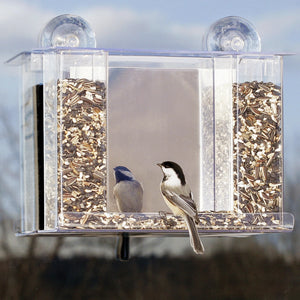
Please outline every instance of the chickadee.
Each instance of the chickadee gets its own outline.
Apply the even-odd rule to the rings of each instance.
[[[187,225],[189,231],[190,241],[192,247],[195,253],[200,254],[204,254],[204,248],[202,243],[199,237],[197,229],[195,224],[199,224],[199,219],[195,202],[194,202],[192,193],[189,187],[186,183],[184,174],[181,167],[177,163],[170,161],[166,161],[160,164],[156,164],[161,168],[164,176],[161,183],[161,192],[165,201],[168,206],[172,211],[174,215],[183,217]]]
[[[139,212],[142,210],[143,198],[143,189],[141,185],[135,178],[129,169],[123,166],[118,166],[114,168],[115,176],[116,183],[113,189],[113,196],[116,201],[119,212]],[[129,237],[128,233],[123,233],[118,242],[117,255],[120,260],[128,260],[129,256]]]

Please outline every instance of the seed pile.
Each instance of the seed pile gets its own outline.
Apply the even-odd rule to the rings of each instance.
[[[234,198],[236,211],[246,213],[278,212],[281,206],[282,192],[282,164],[281,107],[281,88],[270,82],[269,83],[253,81],[239,84],[235,83],[233,87],[234,137],[234,172],[235,194]]]
[[[136,214],[126,213],[66,213],[65,216],[69,222],[62,225],[62,229],[73,229],[112,230],[140,230],[145,231],[150,230],[187,230],[186,224],[183,218],[174,216],[173,214],[167,214],[163,216],[158,213],[149,214],[151,213],[144,214],[140,213]],[[199,215],[200,224],[196,226],[198,229],[204,231],[238,231],[242,230],[249,231],[272,231],[287,229],[282,226],[281,214],[269,214],[265,213],[249,214],[222,213],[208,212],[201,212]]]
[[[71,78],[58,81],[58,103],[57,107],[58,129],[57,128],[58,136],[58,190],[59,212],[102,212],[106,210],[106,155],[107,151],[106,126],[106,88],[104,82],[96,82],[85,79],[73,79]]]

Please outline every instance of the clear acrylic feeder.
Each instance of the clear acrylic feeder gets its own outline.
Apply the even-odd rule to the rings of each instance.
[[[162,215],[160,211],[168,211],[160,192],[161,172],[155,163],[173,159],[182,166],[198,207],[200,222],[198,229],[201,235],[244,235],[256,233],[292,231],[294,223],[293,215],[283,211],[283,160],[282,87],[283,55],[247,51],[215,51],[210,41],[208,51],[193,52],[185,51],[146,51],[120,50],[74,47],[74,36],[72,42],[65,47],[54,47],[46,43],[50,47],[21,53],[8,62],[20,66],[22,72],[21,131],[22,210],[20,234],[25,235],[39,234],[101,234],[112,235],[126,232],[133,235],[160,234],[187,234],[186,222],[172,214]],[[112,193],[115,184],[113,168],[119,165],[127,166],[144,187],[143,207],[141,212],[119,212]],[[234,36],[234,45],[241,45]]]

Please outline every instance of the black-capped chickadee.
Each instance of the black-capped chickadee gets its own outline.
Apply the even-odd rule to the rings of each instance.
[[[183,217],[187,225],[189,231],[190,241],[192,247],[195,253],[200,254],[204,254],[204,248],[199,236],[197,229],[195,224],[199,224],[199,219],[195,202],[194,203],[193,196],[191,190],[187,184],[185,178],[184,174],[181,167],[177,163],[170,161],[165,161],[165,162],[157,164],[161,169],[164,176],[161,183],[161,192],[165,201],[168,206],[172,211],[174,215]]]
[[[141,212],[143,203],[143,189],[141,184],[136,180],[134,176],[129,169],[123,166],[118,166],[114,168],[114,172],[116,183],[113,189],[113,196],[116,201],[119,212]],[[120,260],[129,260],[129,237],[128,233],[123,233],[121,237],[118,242],[117,255]]]

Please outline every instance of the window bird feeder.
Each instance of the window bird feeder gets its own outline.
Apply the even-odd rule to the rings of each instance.
[[[87,23],[79,17],[64,15],[54,19],[45,27],[40,39],[42,48],[28,52],[22,52],[8,62],[22,67],[21,129],[22,209],[20,235],[50,235],[54,234],[107,235],[127,233],[131,235],[162,234],[187,234],[186,225],[180,217],[159,213],[167,210],[160,192],[161,173],[155,163],[167,160],[176,161],[183,167],[198,209],[200,222],[198,228],[200,235],[242,235],[270,232],[287,232],[293,229],[294,220],[292,215],[283,211],[283,178],[282,79],[283,53],[260,53],[260,37],[246,20],[235,17],[224,18],[211,26],[206,38],[207,51],[196,52],[186,51],[144,51],[95,48],[95,36]],[[112,193],[115,184],[113,168],[121,164],[129,168],[143,185],[143,207],[141,212],[119,212]]]

